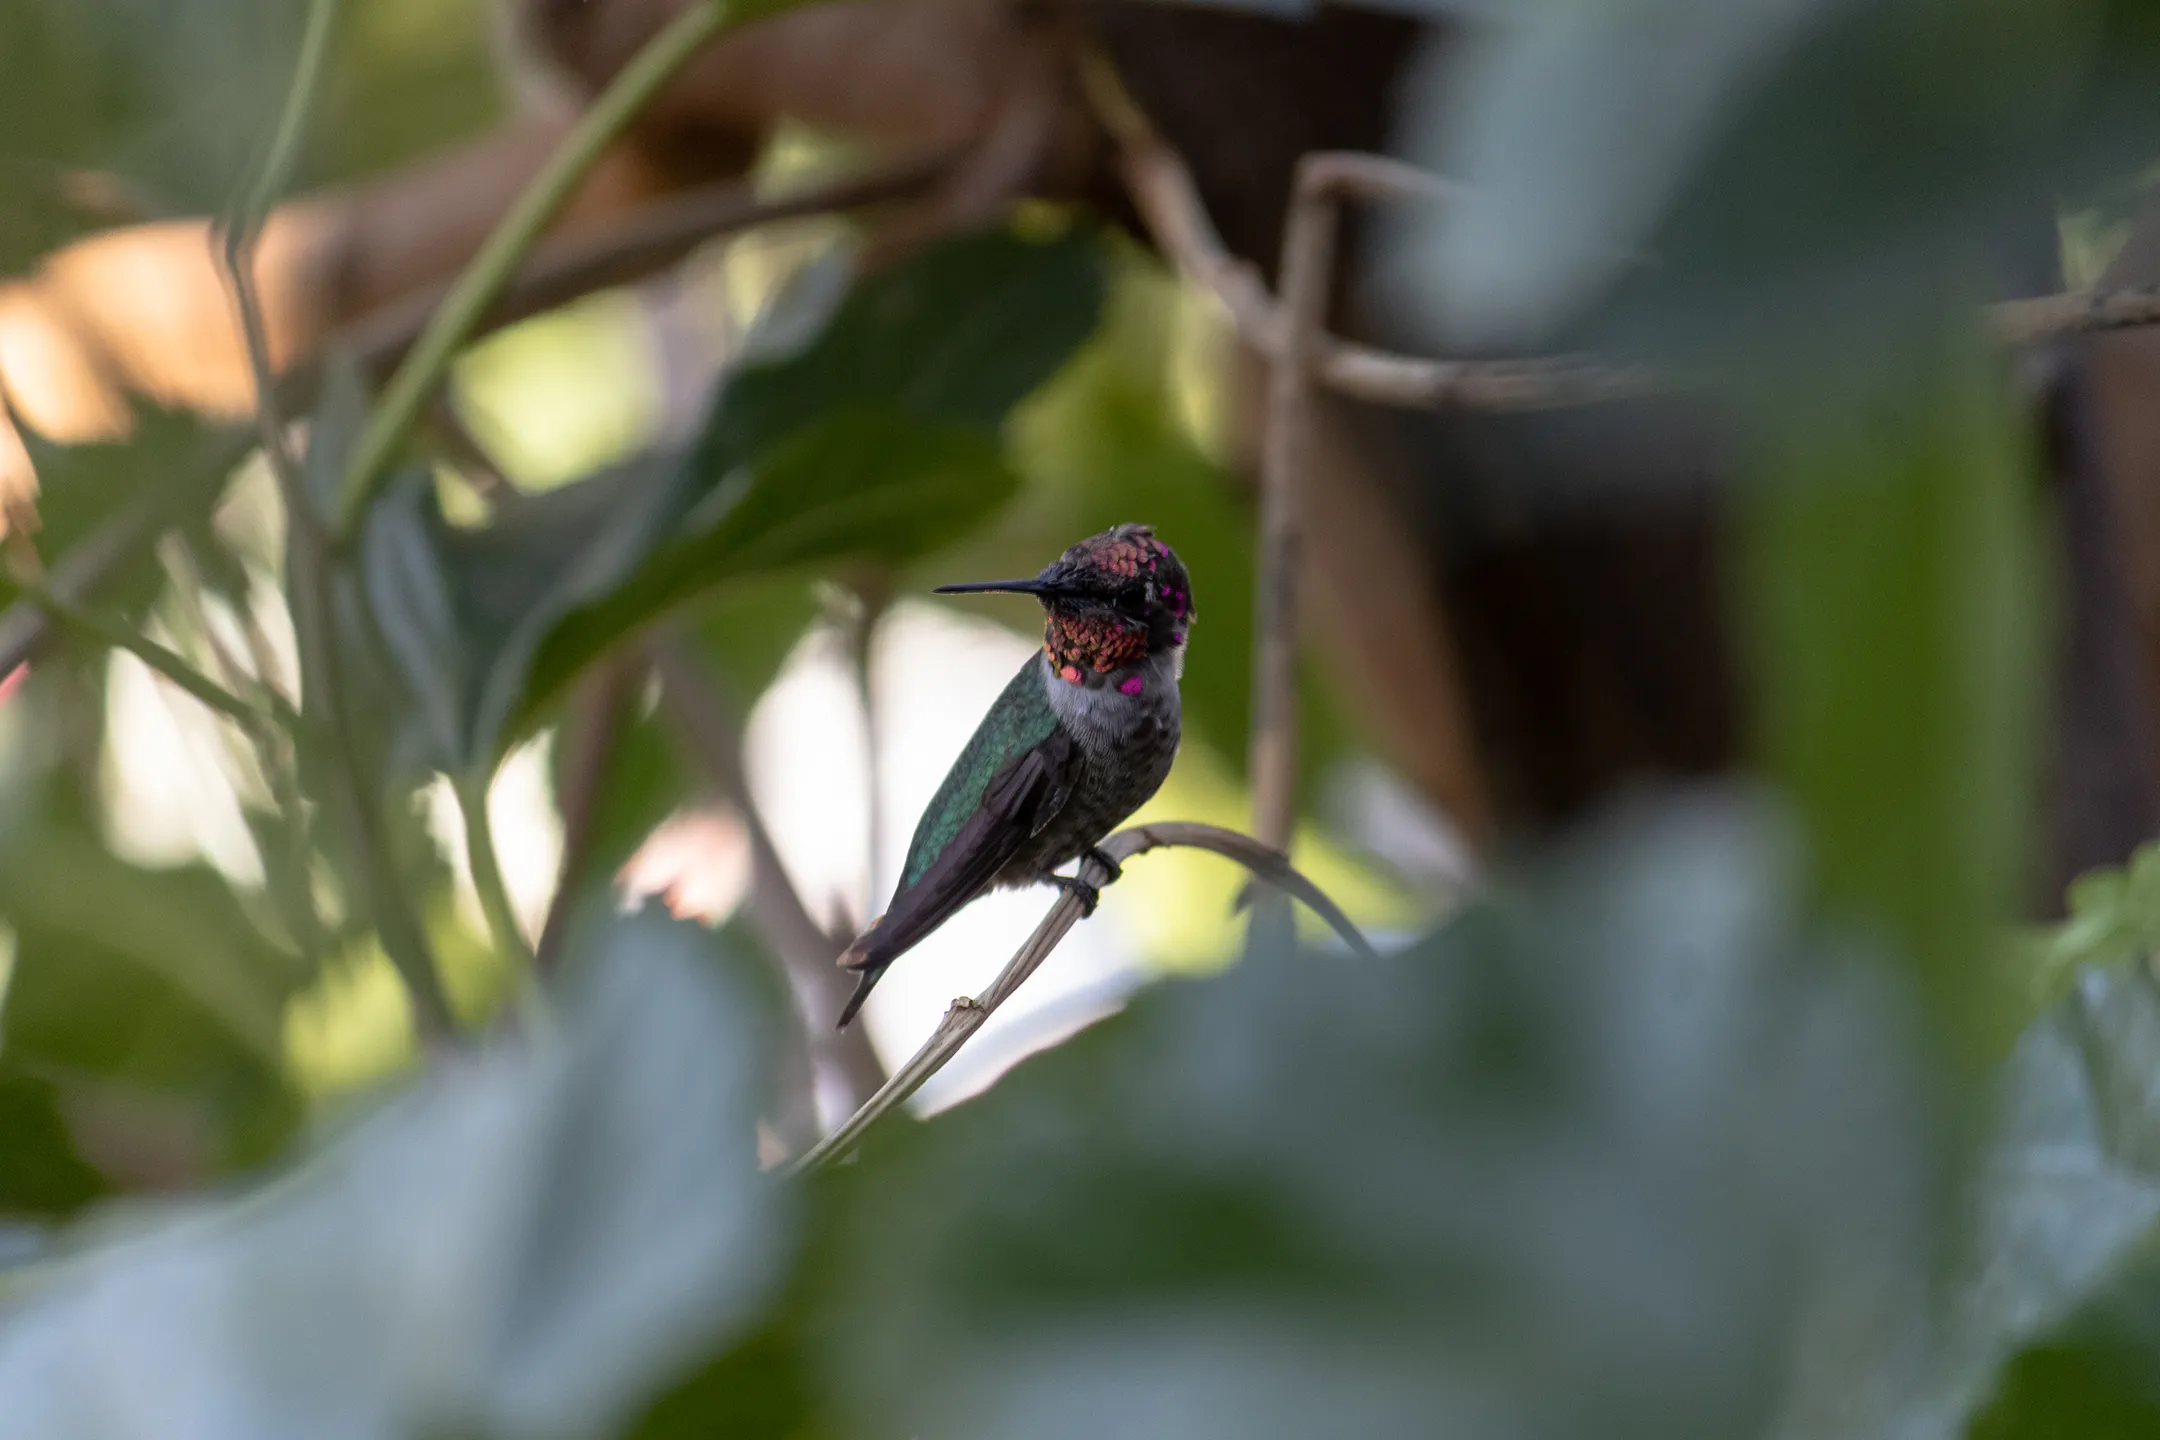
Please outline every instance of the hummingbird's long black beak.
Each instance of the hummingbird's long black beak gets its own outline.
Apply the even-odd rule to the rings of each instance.
[[[934,594],[1009,593],[1027,594],[1041,597],[1058,593],[1058,587],[1038,578],[952,584],[936,587]]]

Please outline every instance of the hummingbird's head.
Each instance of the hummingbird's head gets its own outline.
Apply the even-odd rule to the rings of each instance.
[[[1061,674],[1077,685],[1087,672],[1102,673],[1182,645],[1196,615],[1189,576],[1177,556],[1146,524],[1124,524],[1077,542],[1033,579],[941,586],[937,593],[1009,592],[1036,595],[1046,611],[1046,645]]]

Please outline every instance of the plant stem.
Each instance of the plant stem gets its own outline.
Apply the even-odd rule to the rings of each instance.
[[[331,781],[348,810],[349,842],[362,871],[362,889],[383,948],[407,985],[420,1038],[433,1047],[454,1039],[458,1028],[425,930],[410,907],[386,833],[376,783],[357,747],[335,649],[337,639],[327,537],[295,514],[287,514],[286,547],[291,609],[302,673],[303,719],[312,721],[335,765]]]
[[[519,263],[594,164],[654,94],[705,44],[736,21],[737,6],[714,0],[697,0],[639,51],[593,103],[468,264],[385,389],[345,471],[341,488],[339,535],[350,536],[386,474],[392,454],[459,349],[513,275]]]
[[[236,217],[235,231],[256,230],[291,178],[324,70],[340,0],[311,0],[292,82],[268,151]]]
[[[502,873],[493,840],[487,801],[488,787],[485,777],[458,780],[453,787],[463,816],[468,861],[475,889],[493,941],[499,952],[510,960],[514,970],[513,983],[520,995],[532,984],[535,971],[534,954],[520,927]]]
[[[270,147],[243,200],[223,225],[221,252],[239,319],[257,395],[256,419],[264,453],[278,481],[283,499],[301,524],[316,525],[317,517],[305,498],[298,464],[288,448],[283,420],[276,402],[277,382],[253,273],[255,245],[269,210],[289,182],[323,74],[339,0],[310,0],[307,21],[293,78]]]
[[[578,682],[556,737],[556,793],[563,824],[563,843],[555,890],[534,946],[535,975],[544,976],[554,968],[586,885],[602,811],[617,768],[617,759],[647,670],[638,657],[624,650],[609,656]]]
[[[239,697],[203,673],[176,652],[118,622],[106,618],[62,599],[41,583],[17,581],[21,594],[68,628],[101,645],[126,651],[212,710],[257,734],[265,723],[263,716]]]

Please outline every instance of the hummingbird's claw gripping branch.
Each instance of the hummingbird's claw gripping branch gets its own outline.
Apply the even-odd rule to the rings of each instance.
[[[1082,917],[1082,898],[1071,892],[1061,896],[1037,928],[987,989],[971,999],[955,1000],[930,1038],[889,1080],[842,1125],[786,1167],[785,1174],[800,1175],[842,1159],[872,1124],[908,1099],[943,1066],[1034,971]],[[1335,903],[1281,854],[1250,837],[1221,827],[1192,822],[1162,822],[1122,829],[1085,854],[1078,879],[1093,888],[1112,882],[1129,858],[1153,849],[1180,846],[1210,850],[1246,866],[1257,878],[1284,890],[1316,912],[1354,951],[1367,958],[1378,958],[1368,942]]]
[[[1053,875],[1048,882],[1079,901],[1081,918],[1091,918],[1100,904],[1100,887],[1089,883],[1079,876],[1061,876]]]

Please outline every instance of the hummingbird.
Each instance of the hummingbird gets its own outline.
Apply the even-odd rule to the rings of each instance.
[[[1156,792],[1170,768],[1181,734],[1179,683],[1194,606],[1188,572],[1148,525],[1126,524],[1079,541],[1032,579],[943,585],[936,594],[1011,593],[1035,596],[1045,611],[1044,641],[994,702],[920,818],[893,898],[884,914],[838,958],[860,978],[837,1023],[845,1028],[891,963],[965,905],[990,890],[1050,883],[1078,896],[1085,914],[1092,914],[1100,893],[1080,877],[1057,875],[1056,866],[1093,857],[1116,879],[1120,867],[1096,847],[1108,833]]]

